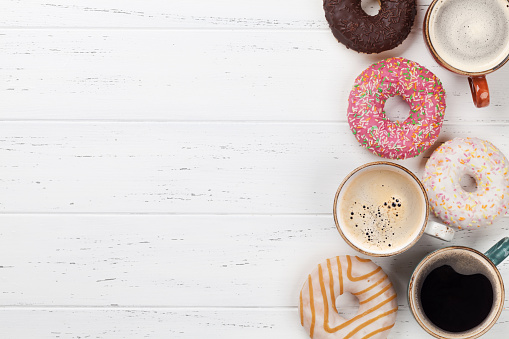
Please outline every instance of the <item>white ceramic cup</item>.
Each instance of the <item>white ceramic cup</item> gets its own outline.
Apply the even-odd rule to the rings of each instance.
[[[395,163],[381,161],[366,164],[355,169],[343,180],[338,189],[335,196],[333,210],[334,219],[339,233],[350,246],[363,254],[381,257],[394,255],[404,252],[415,244],[424,233],[445,241],[451,241],[455,232],[452,228],[437,222],[428,219],[430,208],[426,191],[418,178],[409,170]],[[350,211],[348,204],[352,204],[349,191],[356,191],[359,180],[365,180],[366,175],[371,176],[379,175],[386,171],[393,172],[402,177],[402,185],[414,185],[409,191],[413,200],[413,208],[406,212],[405,222],[399,222],[398,228],[392,233],[384,233],[387,237],[387,242],[393,242],[391,248],[374,249],[374,245],[356,234],[361,234],[360,229],[355,229],[344,219],[350,217],[349,212],[345,214],[346,210]],[[390,221],[385,215],[375,226],[368,226],[372,228],[385,229],[385,227],[394,227],[389,225]],[[383,207],[384,202],[380,201],[378,205]],[[370,195],[370,191],[362,193]],[[384,184],[381,179],[380,185]],[[373,216],[373,211],[369,212]]]

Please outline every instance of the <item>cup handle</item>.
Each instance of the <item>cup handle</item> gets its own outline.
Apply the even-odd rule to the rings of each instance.
[[[433,221],[428,220],[427,227],[426,225],[425,233],[438,239],[446,241],[451,241],[453,238],[455,233],[454,229],[451,228],[443,224]]]
[[[476,107],[478,108],[487,107],[490,102],[489,90],[485,75],[479,76],[472,76],[467,78],[469,82],[473,100]]]
[[[486,252],[485,255],[497,266],[505,259],[509,256],[509,237],[505,237],[499,241]]]

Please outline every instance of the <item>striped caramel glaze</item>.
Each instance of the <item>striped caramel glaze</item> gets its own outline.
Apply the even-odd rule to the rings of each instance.
[[[299,300],[299,311],[301,323],[307,331],[311,338],[320,339],[365,339],[369,338],[378,339],[386,338],[390,330],[394,325],[398,308],[396,298],[396,293],[388,277],[381,268],[368,259],[363,259],[356,256],[345,255],[328,259],[320,264],[308,277],[300,293]],[[360,303],[358,313],[352,318],[347,320],[337,313],[341,306],[336,304],[336,297],[348,292],[357,297]]]
[[[485,226],[491,224],[499,218],[505,215],[509,205],[509,162],[499,149],[489,142],[476,138],[456,138],[445,143],[436,149],[426,164],[422,182],[427,192],[431,208],[436,216],[440,218],[445,224],[460,228]],[[467,192],[461,186],[461,177],[466,174],[476,179],[477,189],[473,192]]]

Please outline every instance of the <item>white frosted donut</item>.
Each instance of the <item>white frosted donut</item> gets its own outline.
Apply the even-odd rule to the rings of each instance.
[[[397,308],[396,293],[388,277],[381,268],[368,259],[362,259],[358,257],[352,257],[347,255],[328,259],[320,264],[308,277],[300,293],[299,310],[301,323],[308,332],[311,338],[320,339],[340,339],[365,339],[369,338],[376,339],[386,338],[390,330],[395,325]],[[357,297],[360,303],[358,313],[352,318],[348,320],[339,315],[337,310],[342,306],[336,305],[336,297],[348,291]]]
[[[456,138],[445,143],[436,149],[426,164],[423,179],[423,184],[426,189],[432,209],[435,215],[448,225],[453,225],[459,228],[490,225],[498,218],[506,214],[509,203],[509,184],[508,161],[498,148],[489,142],[476,138]],[[476,179],[477,189],[473,192],[467,192],[461,186],[461,178],[465,175],[469,175]]]

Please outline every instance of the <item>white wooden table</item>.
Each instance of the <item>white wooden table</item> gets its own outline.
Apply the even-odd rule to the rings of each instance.
[[[509,156],[509,96],[507,92],[509,65],[488,77],[492,98],[491,106],[482,110],[474,108],[466,79],[439,68],[424,47],[421,24],[428,2],[418,0],[418,16],[410,36],[399,48],[377,55],[360,55],[337,43],[327,28],[320,0],[149,0],[25,0],[0,0],[0,338],[307,338],[297,315],[298,293],[306,276],[322,259],[341,254],[358,254],[338,236],[332,216],[332,202],[336,188],[344,176],[356,166],[380,159],[360,147],[346,124],[347,97],[355,77],[371,63],[390,56],[404,56],[429,68],[442,80],[447,92],[447,110],[440,143],[455,137],[477,136],[491,141]],[[410,315],[405,297],[406,285],[413,268],[424,255],[448,244],[424,237],[411,250],[395,257],[373,260],[387,271],[398,291],[398,321],[389,338],[428,338]],[[470,246],[484,251],[509,232],[509,217],[487,229],[458,232],[453,244]],[[486,338],[505,338],[509,329],[509,312],[507,308]],[[421,174],[430,151],[415,159],[397,162]],[[394,100],[387,105],[393,120],[406,117],[406,104]],[[344,299],[340,310],[347,315],[355,310],[351,299]],[[499,267],[505,280],[509,282],[509,260]]]

